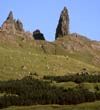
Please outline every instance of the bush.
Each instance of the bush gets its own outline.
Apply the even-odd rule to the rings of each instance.
[[[76,75],[72,75],[58,76],[44,76],[44,79],[54,81],[52,80],[59,82],[67,82],[71,81],[76,83],[89,82],[94,82],[92,83],[100,82],[100,74],[96,75],[82,74],[74,74]]]
[[[69,89],[65,89],[62,87],[51,86],[49,82],[46,82],[41,80],[35,79],[30,76],[27,76],[20,80],[0,81],[0,91],[1,93],[5,93],[7,94],[1,97],[0,98],[0,108],[7,107],[13,105],[25,105],[42,104],[62,104],[60,105],[67,104],[78,104],[84,102],[88,102],[95,101],[98,95],[96,92],[96,94],[88,91],[81,87],[82,88],[78,87]]]

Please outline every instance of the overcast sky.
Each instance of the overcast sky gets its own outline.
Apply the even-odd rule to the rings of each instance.
[[[66,6],[67,7],[69,11],[70,21],[70,32],[73,33],[78,33],[82,35],[86,36],[91,39],[100,41],[100,0],[0,0],[0,25],[4,22],[7,17],[10,10],[12,10],[14,14],[15,19],[17,19],[19,18],[23,23],[25,31],[29,31],[33,32],[36,29],[40,29],[41,31],[44,35],[46,39],[46,40],[53,41],[55,37],[55,33],[59,18],[61,12],[64,6]]]

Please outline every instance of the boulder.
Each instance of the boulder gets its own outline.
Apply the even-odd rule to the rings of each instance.
[[[37,31],[36,29],[33,33],[33,36],[35,40],[45,40],[44,36],[40,31],[38,28]]]

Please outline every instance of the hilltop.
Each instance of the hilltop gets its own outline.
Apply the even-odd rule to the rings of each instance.
[[[44,75],[62,75],[74,73],[79,72],[84,68],[86,68],[89,72],[93,73],[97,71],[100,71],[100,42],[96,41],[93,41],[84,36],[80,35],[76,33],[70,33],[69,24],[69,18],[68,11],[66,7],[65,6],[61,13],[56,31],[55,38],[56,39],[54,42],[50,42],[46,41],[44,36],[39,29],[36,29],[33,33],[24,31],[23,24],[20,20],[15,20],[12,12],[10,12],[7,18],[2,25],[0,29],[0,79],[4,80],[8,79],[12,79],[21,78],[32,73],[37,73],[40,77]]]

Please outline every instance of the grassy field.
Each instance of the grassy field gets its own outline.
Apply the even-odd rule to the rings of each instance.
[[[100,101],[96,101],[96,102],[89,103],[85,103],[76,105],[43,105],[29,106],[18,107],[14,106],[8,108],[0,109],[3,110],[99,110],[100,108]]]
[[[54,81],[53,80],[52,85],[54,85],[58,87],[63,87],[67,89],[68,88],[73,88],[79,85],[73,82],[62,82],[58,83]]]
[[[96,66],[91,63],[92,59],[93,56],[89,53],[87,51],[82,53],[83,52],[79,53],[79,52],[71,54],[64,49],[59,43],[59,41],[51,42],[53,43],[42,41],[36,41],[24,36],[22,36],[16,35],[16,36],[8,34],[4,32],[0,32],[0,80],[15,79],[21,78],[31,73],[35,73],[36,72],[40,77],[44,75],[64,75],[70,73],[80,72],[83,68],[85,68],[89,71],[100,71],[100,68]],[[65,43],[68,42],[73,44],[74,42],[73,37],[66,37],[65,41]],[[84,40],[82,37],[80,37],[82,41],[86,42],[87,39]],[[87,42],[87,44],[89,43],[91,42]],[[77,40],[74,41],[77,42]],[[78,43],[79,45],[79,42]]]
[[[58,83],[54,81],[50,84],[57,86],[58,87],[63,87],[67,89],[69,88],[73,88],[79,86],[83,87],[83,88],[87,89],[92,92],[95,92],[96,91],[96,87],[99,87],[100,89],[100,83],[92,83],[86,82],[78,84],[74,82],[62,82]]]
[[[92,65],[82,62],[71,57],[66,56],[62,55],[50,55],[44,54],[40,52],[40,55],[38,52],[36,53],[34,48],[32,49],[25,49],[27,50],[20,48],[15,48],[5,47],[1,45],[0,46],[0,80],[4,80],[11,79],[21,78],[26,75],[28,75],[35,72],[40,76],[47,75],[64,75],[68,73],[72,73],[79,72],[83,69],[81,68],[86,68],[90,71],[99,71],[100,69]]]

